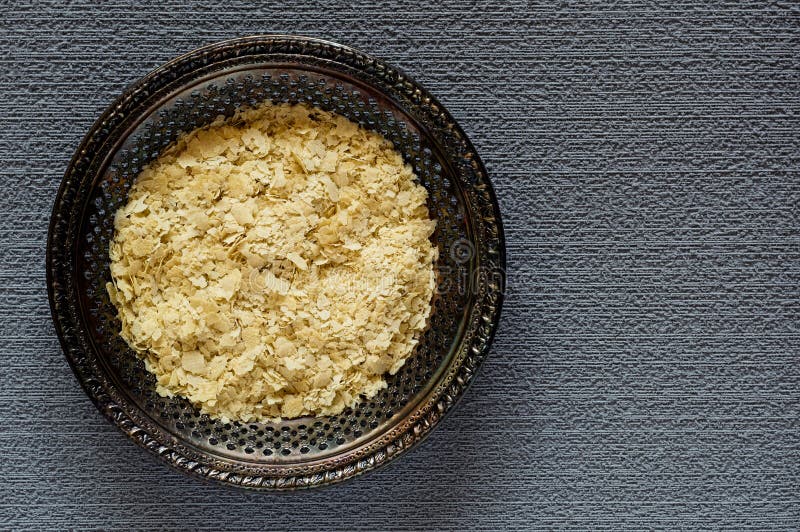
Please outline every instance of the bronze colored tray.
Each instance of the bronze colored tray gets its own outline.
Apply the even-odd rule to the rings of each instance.
[[[194,476],[244,488],[263,490],[290,490],[331,484],[356,476],[387,463],[422,441],[461,397],[488,351],[499,319],[504,287],[505,248],[497,201],[483,164],[458,124],[436,99],[401,71],[353,49],[317,39],[287,36],[256,36],[210,45],[171,61],[132,85],[104,112],[81,143],[68,168],[54,204],[47,249],[48,288],[53,318],[64,352],[80,383],[101,412],[131,439],[172,466]],[[388,389],[337,416],[286,420],[280,423],[224,423],[202,414],[181,398],[166,399],[155,394],[155,379],[120,337],[116,312],[104,288],[109,276],[108,244],[113,234],[113,213],[125,202],[130,185],[141,170],[182,133],[210,123],[220,114],[230,116],[239,106],[268,100],[279,102],[305,102],[343,115],[385,135],[412,166],[429,193],[429,210],[439,223],[433,239],[441,254],[436,266],[440,284],[429,326],[412,358],[388,382]]]

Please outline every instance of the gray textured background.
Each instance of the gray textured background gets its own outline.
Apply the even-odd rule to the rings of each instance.
[[[663,9],[646,2],[458,5],[418,8],[409,1],[251,7],[242,2],[162,2],[36,5],[3,1],[0,10],[0,321],[0,528],[95,527],[370,529],[617,527],[797,528],[800,518],[800,224],[800,9],[796,2],[670,3]],[[46,230],[52,201],[69,157],[95,118],[129,83],[178,54],[223,38],[269,32],[297,33],[332,39],[380,56],[410,73],[441,99],[470,135],[496,183],[508,239],[509,293],[494,351],[463,402],[422,447],[388,468],[334,489],[284,496],[249,494],[196,482],[166,468],[124,438],[99,415],[79,387],[61,354],[50,319],[44,276]]]

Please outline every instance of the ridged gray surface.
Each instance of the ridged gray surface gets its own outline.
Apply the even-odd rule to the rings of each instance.
[[[800,8],[793,2],[672,3],[661,9],[648,2],[442,4],[421,9],[410,2],[249,6],[242,2],[169,2],[89,4],[5,4],[0,11],[0,269],[0,528],[360,529],[705,528],[794,529],[800,522],[800,140]],[[462,403],[422,447],[390,467],[343,486],[316,492],[280,496],[252,494],[201,484],[171,471],[126,440],[99,415],[78,386],[60,351],[50,319],[44,276],[44,253],[49,212],[60,178],[84,131],[126,85],[172,57],[206,43],[249,33],[309,34],[352,45],[403,68],[437,95],[469,133],[495,181],[506,226],[509,262],[507,303],[494,351]]]

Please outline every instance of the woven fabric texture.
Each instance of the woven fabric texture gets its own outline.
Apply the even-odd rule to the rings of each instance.
[[[614,528],[793,529],[800,521],[800,8],[796,2],[612,2],[435,2],[422,6],[410,1],[279,3],[169,1],[6,3],[0,9],[0,331],[0,528],[380,530]],[[381,57],[409,73],[441,99],[471,137],[496,186],[505,223],[508,257],[508,295],[494,350],[461,404],[420,448],[385,469],[332,489],[288,495],[251,494],[201,483],[170,470],[127,440],[102,418],[79,387],[62,354],[49,316],[44,269],[46,234],[53,199],[70,156],[96,117],[128,84],[169,59],[206,43],[256,33],[291,33],[327,38]]]

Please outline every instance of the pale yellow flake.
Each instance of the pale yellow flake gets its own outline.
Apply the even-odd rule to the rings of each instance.
[[[308,268],[307,262],[298,253],[294,252],[289,252],[286,256],[289,260],[302,270],[307,270]]]
[[[191,351],[189,352],[185,352],[182,357],[182,366],[184,370],[199,374],[205,373],[206,367],[205,360],[202,354],[198,351]]]

